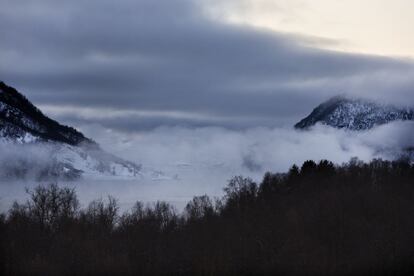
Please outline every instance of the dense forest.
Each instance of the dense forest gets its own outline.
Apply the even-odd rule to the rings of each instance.
[[[336,165],[328,161],[307,161],[300,167],[294,166],[285,174],[266,173],[261,183],[256,183],[250,179],[238,176],[230,180],[221,199],[212,199],[206,196],[195,197],[180,215],[169,203],[160,202],[148,206],[138,201],[133,209],[123,214],[119,214],[117,201],[113,198],[91,202],[87,208],[80,209],[75,190],[51,184],[28,191],[28,202],[16,203],[0,219],[0,275],[7,275],[256,275],[393,275],[410,273],[414,266],[414,165],[402,160],[393,162],[378,160],[367,163],[354,159],[344,165]]]

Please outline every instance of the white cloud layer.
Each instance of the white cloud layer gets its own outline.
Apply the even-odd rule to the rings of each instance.
[[[308,131],[300,131],[289,128],[253,128],[238,131],[215,127],[201,128],[163,127],[137,134],[115,132],[98,126],[85,125],[82,130],[88,135],[95,137],[104,149],[121,157],[142,164],[145,170],[162,170],[169,178],[155,181],[149,178],[133,181],[83,181],[79,183],[69,184],[77,187],[81,200],[85,204],[90,200],[111,194],[118,198],[122,208],[129,208],[137,200],[148,202],[163,200],[170,201],[180,208],[195,195],[208,194],[212,196],[221,196],[223,188],[231,177],[237,175],[249,176],[259,182],[265,171],[285,172],[295,163],[299,165],[309,159],[316,160],[327,159],[339,164],[349,161],[353,157],[357,157],[365,161],[369,161],[374,158],[393,159],[403,154],[405,149],[414,146],[414,122],[395,122],[362,132],[352,132],[319,125]],[[27,149],[20,146],[1,148],[0,162],[12,162],[16,156],[20,158],[25,154],[30,158],[39,162],[46,159],[45,150],[36,146],[31,147],[27,155]],[[24,187],[33,185],[36,183],[13,183],[9,185],[3,181],[0,184],[0,208],[5,208],[15,199],[24,197]]]
[[[403,149],[414,145],[414,122],[395,122],[362,132],[355,132],[318,125],[309,131],[302,131],[289,128],[252,128],[240,131],[214,127],[204,128],[161,127],[152,131],[135,134],[124,134],[108,131],[98,127],[83,128],[86,132],[95,133],[102,146],[125,158],[151,166],[158,166],[178,164],[220,164],[234,172],[248,174],[256,171],[260,174],[266,171],[284,172],[294,163],[300,164],[309,159],[319,160],[328,159],[337,163],[346,162],[352,157],[358,157],[363,160],[368,161],[374,158],[382,158],[389,159],[395,157]],[[255,164],[255,169],[249,170],[248,163]]]

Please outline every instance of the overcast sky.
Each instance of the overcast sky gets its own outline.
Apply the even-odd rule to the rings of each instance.
[[[414,9],[412,1],[350,1],[318,0],[314,1],[286,0],[106,0],[71,1],[39,0],[0,0],[0,79],[15,87],[48,114],[65,123],[77,126],[90,123],[124,132],[141,132],[161,126],[177,126],[193,127],[216,126],[241,129],[260,126],[270,127],[291,125],[306,115],[320,102],[339,94],[349,94],[360,97],[368,97],[394,103],[413,104],[412,89],[414,85],[413,41],[412,28],[414,23],[410,13]]]
[[[365,161],[375,158],[393,159],[405,153],[405,148],[413,146],[414,124],[397,122],[359,133],[318,126],[306,133],[292,129],[293,124],[309,114],[319,103],[339,94],[372,99],[394,104],[413,105],[414,69],[413,0],[71,0],[0,0],[0,80],[16,88],[47,114],[62,123],[74,126],[99,143],[104,150],[141,165],[148,171],[161,171],[172,180],[158,183],[147,180],[122,186],[99,182],[79,186],[82,203],[108,193],[116,196],[124,207],[138,199],[146,201],[167,200],[181,206],[194,195],[207,194],[214,196],[220,195],[227,180],[238,174],[248,175],[259,181],[265,171],[284,172],[294,163],[300,164],[307,159],[328,159],[339,164],[355,156]],[[34,158],[37,151],[42,152],[38,160],[51,159],[40,145],[33,145],[33,150],[5,145],[0,160],[9,163],[18,156]],[[25,184],[8,186],[0,182],[0,209],[23,195]]]

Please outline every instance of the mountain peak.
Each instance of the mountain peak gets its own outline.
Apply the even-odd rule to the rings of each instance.
[[[352,99],[341,96],[336,96],[321,104],[312,111],[311,114],[296,124],[294,128],[301,129],[306,129],[318,123],[319,123],[337,128],[343,128],[353,130],[365,130],[370,129],[376,126],[399,120],[414,120],[414,113],[413,109],[407,108],[400,108],[395,106],[376,103],[376,102],[364,99]]]

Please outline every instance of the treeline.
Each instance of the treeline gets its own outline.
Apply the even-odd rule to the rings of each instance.
[[[229,181],[223,199],[213,200],[206,196],[196,197],[189,203],[182,214],[178,214],[170,204],[161,201],[148,207],[138,201],[133,209],[123,214],[119,214],[117,201],[112,198],[94,201],[86,208],[80,209],[75,190],[54,185],[40,186],[29,192],[29,200],[23,204],[16,203],[0,219],[0,275],[247,275],[393,275],[410,273],[414,267],[414,166],[407,161],[392,162],[376,160],[366,164],[354,159],[339,167],[327,161],[315,162],[307,161],[301,167],[293,166],[287,174],[267,173],[259,185],[250,179],[238,176]]]

